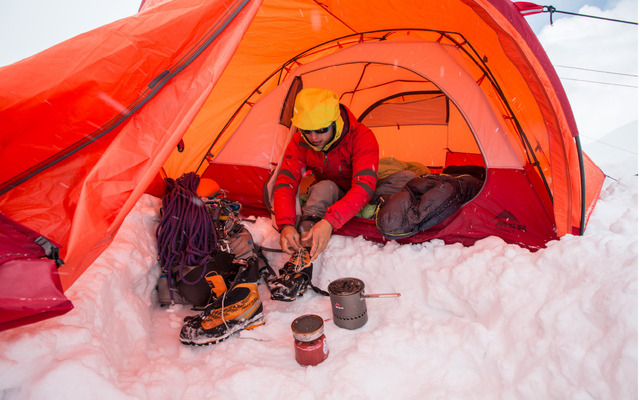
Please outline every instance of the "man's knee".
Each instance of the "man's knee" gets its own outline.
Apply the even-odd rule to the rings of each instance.
[[[316,183],[312,185],[309,189],[309,200],[314,200],[318,201],[327,202],[331,204],[335,203],[339,199],[341,190],[336,183],[330,180],[324,180]]]
[[[302,209],[302,214],[308,216],[313,215],[319,217],[324,217],[327,208],[337,202],[344,194],[335,182],[328,180],[323,180],[312,185],[309,189],[308,193],[309,195],[306,204]]]

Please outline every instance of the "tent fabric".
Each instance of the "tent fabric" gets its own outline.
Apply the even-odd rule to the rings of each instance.
[[[578,132],[566,95],[543,49],[513,3],[506,0],[444,0],[437,2],[410,0],[397,3],[375,0],[328,1],[298,0],[176,0],[161,2],[146,1],[137,14],[78,36],[27,59],[2,68],[0,72],[0,160],[0,211],[60,243],[65,265],[59,269],[63,287],[67,289],[110,242],[127,213],[159,172],[174,179],[189,171],[205,172],[209,160],[217,155],[260,99],[287,89],[279,86],[298,70],[326,57],[338,57],[344,49],[383,42],[438,48],[446,52],[484,95],[483,106],[497,111],[481,122],[500,127],[502,140],[519,142],[526,138],[525,152],[486,157],[493,170],[484,186],[522,172],[543,177],[552,196],[552,212],[541,223],[539,241],[547,241],[574,231],[581,223],[582,184],[586,183],[586,211],[591,211],[602,184],[602,172],[585,157],[585,182],[580,179],[580,156],[575,143]],[[259,146],[267,162],[286,140],[290,130],[281,125],[268,140],[260,135],[261,126],[270,128],[269,122],[255,124],[255,135],[244,145]],[[243,154],[236,152],[233,171],[244,185],[260,192],[270,173],[243,163]],[[497,168],[516,165],[535,165],[531,171]],[[182,153],[173,150],[182,138],[186,147]],[[265,116],[281,114],[276,110],[265,110]],[[549,236],[549,226],[558,231]],[[251,203],[262,199],[246,198]]]
[[[213,85],[224,69],[225,60],[230,57],[259,6],[235,1],[203,2],[208,6],[202,8],[182,2],[168,3],[149,12],[118,21],[64,42],[35,56],[3,68],[0,74],[0,95],[2,136],[0,190],[8,190],[0,196],[0,210],[62,244],[61,255],[66,264],[60,270],[63,287],[68,288],[110,242],[124,218],[145,190],[177,143]],[[91,139],[146,92],[152,82],[184,60],[206,36],[216,34],[211,46],[165,85],[154,98],[119,126],[72,154],[63,154],[78,141]],[[45,162],[51,156],[61,156],[61,161],[14,188],[8,186],[18,169],[26,171]]]
[[[394,60],[399,66],[410,65],[413,71],[421,72],[423,78],[429,78],[459,103],[459,109],[466,109],[466,117],[472,127],[476,131],[485,147],[483,152],[490,167],[521,167],[524,162],[524,155],[513,153],[512,146],[504,144],[509,140],[503,131],[503,122],[494,117],[489,105],[473,79],[449,56],[445,44],[421,43],[368,43],[350,47],[296,69],[296,76],[306,76],[312,86],[321,84],[314,76],[319,76],[324,80],[327,76],[332,77],[325,84],[333,87],[340,92],[353,90],[340,83],[340,78],[351,74],[357,76],[361,75],[361,66],[351,73],[343,71],[342,66],[352,69],[355,64],[368,65],[375,62],[384,63],[389,59]],[[279,115],[276,111],[281,107],[287,94],[287,90],[273,90],[263,97],[267,100],[257,102],[241,123],[243,127],[235,130],[233,140],[227,140],[216,155],[215,160],[220,163],[250,164],[269,168],[274,161],[280,158],[283,149],[280,145],[272,146],[281,153],[269,154],[263,150],[271,147],[272,138],[267,134],[277,128]],[[356,113],[363,111],[371,102],[366,93],[363,100],[347,102],[347,106]],[[291,85],[295,76],[291,77],[283,83],[285,88]],[[384,75],[392,81],[393,66],[390,71],[385,71]],[[380,81],[370,84],[374,89],[379,87]],[[250,152],[248,143],[254,148],[261,151]],[[424,54],[420,59],[412,54]],[[441,74],[442,69],[448,70],[448,74]],[[371,96],[381,96],[374,92]],[[262,142],[255,145],[256,139]],[[261,159],[252,158],[254,154]]]
[[[534,3],[528,2],[514,2],[514,4],[517,8],[523,15],[527,15],[540,13],[544,12],[545,8],[545,7]]]

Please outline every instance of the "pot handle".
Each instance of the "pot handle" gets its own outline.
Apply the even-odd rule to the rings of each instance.
[[[401,293],[382,293],[378,294],[363,294],[362,297],[367,298],[383,298],[400,297],[401,295]]]

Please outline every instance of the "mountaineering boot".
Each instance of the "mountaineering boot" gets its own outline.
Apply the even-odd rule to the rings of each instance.
[[[304,293],[311,282],[313,266],[311,262],[308,249],[305,248],[293,254],[290,259],[279,272],[279,276],[268,283],[271,294],[271,299],[279,301],[293,301]]]
[[[257,283],[244,282],[236,285],[206,307],[204,311],[198,315],[187,317],[180,333],[180,340],[183,344],[192,345],[203,345],[214,344],[222,341],[234,333],[244,329],[252,329],[264,324],[264,316],[262,303],[259,297]]]

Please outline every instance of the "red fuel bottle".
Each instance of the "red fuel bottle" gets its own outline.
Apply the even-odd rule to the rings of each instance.
[[[308,342],[306,342],[295,340],[295,351],[296,361],[302,366],[313,366],[317,365],[323,361],[328,357],[328,349],[325,335],[323,334],[318,338]]]
[[[302,366],[314,366],[325,360],[328,356],[328,348],[325,335],[323,333],[323,322],[322,318],[316,315],[304,315],[295,319],[292,324],[292,328],[294,339],[295,357],[297,362]]]

